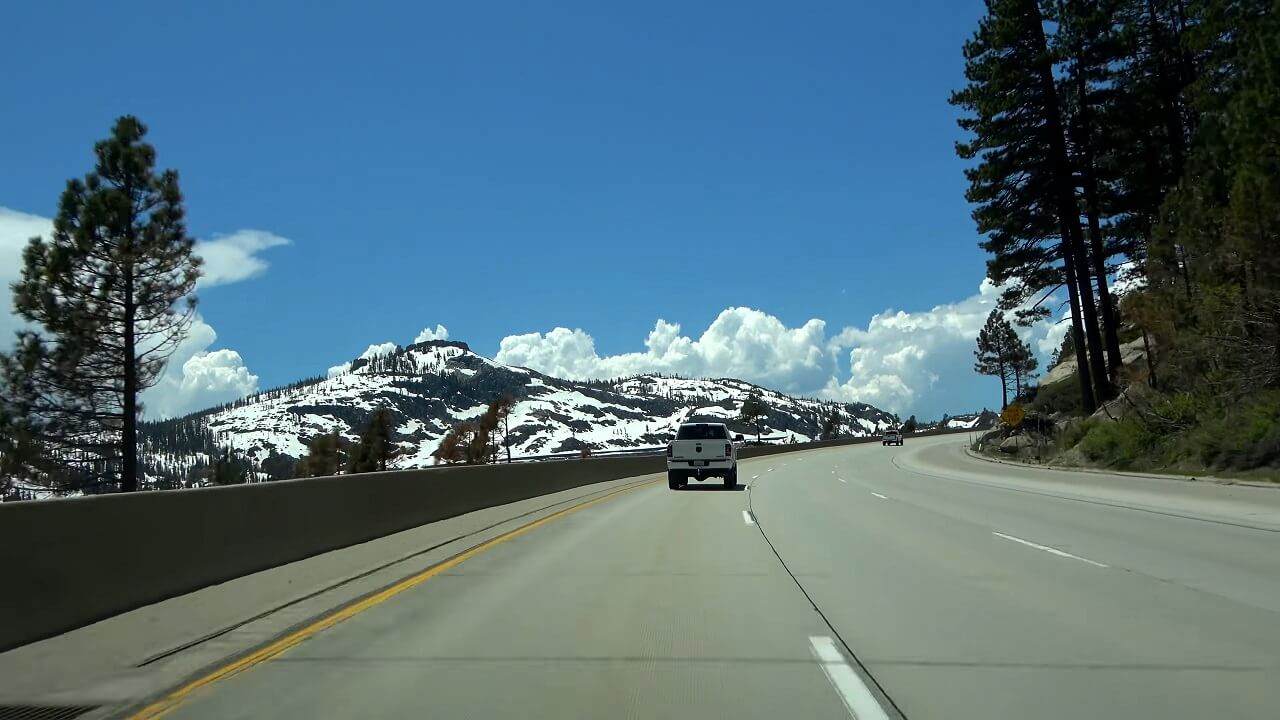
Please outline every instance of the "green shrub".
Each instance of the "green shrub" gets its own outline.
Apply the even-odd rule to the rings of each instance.
[[[1239,428],[1241,437],[1251,444],[1264,443],[1277,437],[1277,433],[1280,429],[1280,392],[1273,391],[1259,395],[1247,408]]]
[[[1180,393],[1163,397],[1153,405],[1154,418],[1150,418],[1149,422],[1165,432],[1175,432],[1187,430],[1200,424],[1207,418],[1215,417],[1220,412],[1213,400],[1206,396]]]
[[[1154,444],[1154,438],[1142,422],[1133,418],[1126,418],[1118,421],[1090,423],[1080,444],[1080,448],[1086,457],[1097,462],[1101,462],[1121,468],[1130,467],[1148,455]]]
[[[1202,393],[1181,393],[1157,397],[1147,411],[1114,421],[1089,420],[1081,424],[1069,423],[1057,440],[1062,449],[1076,446],[1088,460],[1120,469],[1156,469],[1174,467],[1189,470],[1247,471],[1268,468],[1280,468],[1280,391],[1259,391],[1246,400],[1230,406],[1222,400]]]
[[[1073,373],[1070,377],[1050,384],[1038,386],[1035,390],[1034,398],[1029,404],[1029,409],[1040,412],[1047,415],[1059,412],[1075,415],[1083,415],[1083,410],[1079,382],[1077,375]]]
[[[1208,468],[1231,470],[1247,470],[1268,467],[1280,467],[1280,393],[1273,391],[1259,394],[1238,408],[1201,417],[1199,425],[1190,433],[1187,442],[1197,460]]]

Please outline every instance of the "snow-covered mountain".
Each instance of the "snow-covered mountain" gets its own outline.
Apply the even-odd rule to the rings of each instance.
[[[735,379],[692,379],[644,375],[619,380],[586,382],[561,380],[524,368],[504,365],[472,352],[464,342],[430,340],[367,359],[358,359],[334,377],[310,379],[182,418],[151,424],[146,432],[149,475],[187,482],[193,468],[207,464],[209,452],[200,453],[181,439],[199,435],[248,458],[272,476],[281,476],[305,453],[308,440],[334,431],[354,441],[361,426],[380,408],[389,414],[400,453],[393,463],[398,469],[429,466],[441,437],[460,422],[477,418],[496,397],[510,393],[517,401],[510,420],[512,456],[527,457],[579,452],[588,448],[595,454],[662,447],[680,422],[688,420],[726,421],[748,436],[755,431],[735,422],[744,398],[756,390],[770,410],[761,430],[766,439],[801,442],[819,437],[826,417],[838,410],[838,436],[870,436],[893,424],[893,416],[871,406],[795,398]]]
[[[993,426],[1000,417],[995,413],[989,410],[984,410],[980,413],[976,413],[947,417],[940,423],[943,429],[958,430],[985,429]]]

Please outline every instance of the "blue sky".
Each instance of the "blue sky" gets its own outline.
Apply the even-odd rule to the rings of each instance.
[[[796,392],[850,395],[887,405],[890,395],[861,380],[849,354],[887,311],[917,313],[978,298],[985,263],[963,195],[965,182],[952,146],[960,136],[947,95],[963,82],[961,47],[983,10],[981,0],[933,0],[919,3],[777,2],[193,3],[27,3],[8,9],[0,61],[6,69],[0,208],[49,218],[65,180],[89,170],[91,146],[120,114],[135,113],[148,124],[162,165],[180,170],[192,234],[207,241],[248,229],[290,241],[251,247],[265,271],[201,290],[201,316],[217,337],[199,352],[232,349],[263,388],[317,373],[382,341],[409,343],[423,327],[447,326],[449,335],[492,357],[509,336],[504,358],[586,373],[646,365],[611,357],[641,352],[658,319],[677,324],[704,357],[700,364],[649,363],[719,374],[733,369]],[[789,331],[822,319],[822,370],[786,376],[767,355],[737,364],[695,343],[731,308],[751,308]],[[898,392],[899,409],[929,415],[992,403],[994,382],[972,377],[971,354],[947,351],[929,362],[963,369],[964,390]],[[590,349],[568,348],[548,334],[558,327],[589,337]],[[763,335],[752,346],[784,347]]]

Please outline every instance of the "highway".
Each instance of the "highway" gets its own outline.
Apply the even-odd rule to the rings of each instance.
[[[1280,490],[1028,469],[980,461],[964,454],[962,436],[909,440],[903,448],[859,445],[742,461],[740,478],[749,488],[731,492],[698,486],[675,493],[660,479],[558,514],[373,598],[326,626],[302,626],[303,637],[281,652],[208,679],[150,715],[179,719],[472,717],[487,718],[936,718],[941,720],[1055,718],[1280,718]]]

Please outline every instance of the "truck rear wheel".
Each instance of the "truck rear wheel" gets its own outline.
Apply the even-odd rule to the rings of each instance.
[[[685,483],[684,477],[678,473],[673,471],[668,471],[668,477],[669,489],[674,490],[679,490]]]
[[[737,472],[736,466],[731,469],[725,478],[725,489],[733,489],[737,487]]]

